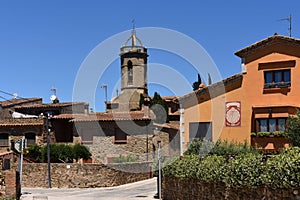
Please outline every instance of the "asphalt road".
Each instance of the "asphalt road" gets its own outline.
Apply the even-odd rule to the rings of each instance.
[[[80,200],[99,200],[103,199],[120,200],[132,200],[130,199],[139,200],[145,200],[154,199],[153,197],[156,193],[157,189],[156,187],[157,185],[156,178],[146,180],[142,181],[124,185],[113,187],[94,188],[90,188],[80,189],[81,188],[64,189],[50,188],[52,189],[38,188],[23,188],[22,191],[23,194],[21,198],[23,200],[69,200],[73,199]]]

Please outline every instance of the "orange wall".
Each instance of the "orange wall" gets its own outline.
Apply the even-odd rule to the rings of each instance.
[[[183,135],[184,147],[189,141],[189,122],[207,122],[212,121],[213,125],[213,141],[215,141],[219,138],[222,139],[233,140],[239,142],[244,142],[245,140],[250,144],[251,123],[252,117],[252,106],[263,106],[267,107],[270,105],[299,105],[300,89],[300,55],[293,54],[293,52],[300,52],[296,47],[279,45],[275,48],[272,46],[259,50],[246,58],[247,63],[245,64],[247,71],[243,76],[241,87],[226,93],[224,96],[220,96],[211,100],[203,102],[193,106],[185,107],[191,100],[188,100],[183,103],[185,110],[183,115],[184,119],[184,130]],[[296,62],[295,67],[290,68],[291,70],[291,86],[289,92],[284,92],[280,89],[275,92],[264,92],[264,70],[259,70],[259,63],[275,62],[280,61],[288,61],[290,60],[295,60]],[[241,127],[226,127],[224,122],[225,118],[225,103],[231,101],[241,101]],[[269,53],[279,48],[281,53]],[[287,52],[286,54],[282,52]]]

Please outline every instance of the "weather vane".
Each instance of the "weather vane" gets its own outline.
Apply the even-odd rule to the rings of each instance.
[[[288,28],[290,35],[288,36],[292,37],[292,16],[291,15],[287,18],[285,18],[277,20],[278,21],[285,21],[285,20],[289,21],[289,28]]]
[[[133,19],[132,22],[132,32],[135,33],[135,19]]]

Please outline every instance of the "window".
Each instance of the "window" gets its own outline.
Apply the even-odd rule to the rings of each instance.
[[[212,141],[212,123],[210,122],[191,122],[189,125],[189,133],[190,141],[191,141],[195,138],[204,139],[204,138],[210,141]]]
[[[290,69],[286,69],[288,70],[283,70],[269,71],[265,71],[264,74],[265,83],[264,88],[268,88],[283,87],[289,87],[291,84],[291,78]]]
[[[5,133],[1,133],[0,136],[0,146],[4,147],[9,146],[9,139],[8,140],[9,136],[8,138],[8,134]]]
[[[34,133],[27,133],[25,134],[25,138],[27,141],[27,146],[31,146],[35,144],[36,142],[36,134]]]
[[[285,131],[286,122],[286,118],[270,118],[268,119],[257,119],[258,127],[257,133],[258,132],[268,132],[272,133],[276,131]]]
[[[117,144],[126,144],[127,142],[127,134],[120,129],[118,128],[116,128],[115,131],[115,136],[114,143]]]
[[[132,85],[133,83],[133,66],[131,61],[129,60],[127,64],[128,70],[128,85]]]

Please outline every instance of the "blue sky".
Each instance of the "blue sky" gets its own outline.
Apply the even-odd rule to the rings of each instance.
[[[147,1],[133,1],[59,0],[46,1],[36,0],[17,1],[13,0],[0,0],[0,63],[1,69],[0,90],[17,94],[22,97],[42,97],[45,102],[50,102],[51,86],[57,87],[57,95],[61,101],[72,101],[72,91],[76,75],[83,61],[96,46],[110,37],[121,32],[131,29],[132,25],[131,21],[135,18],[136,28],[147,27],[160,27],[175,30],[185,34],[201,44],[215,62],[223,78],[240,72],[240,59],[232,53],[255,42],[272,35],[276,32],[283,35],[288,35],[288,21],[276,21],[282,18],[287,18],[291,13],[293,20],[293,37],[300,37],[300,16],[299,11],[300,1],[296,0],[278,1],[274,0],[230,1],[213,0],[207,1],[161,1],[157,0]],[[149,62],[167,65],[183,73],[191,84],[197,79],[197,74],[192,69],[186,61],[168,53],[160,51],[149,51]],[[100,88],[100,84],[108,84],[109,98],[115,94],[113,90],[114,80],[120,76],[119,60],[115,60],[110,66],[107,76],[99,82],[93,107],[98,111],[103,111],[104,91]],[[156,90],[163,95],[172,95],[166,90],[153,87],[150,91],[150,95]],[[0,93],[1,96],[10,100],[10,96]],[[188,91],[183,91],[182,94],[190,92],[193,88]]]

